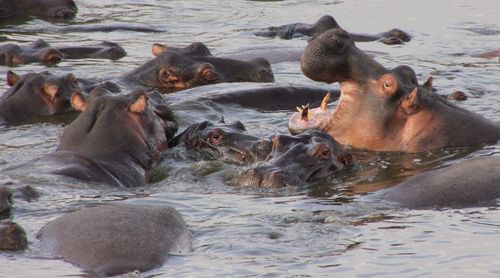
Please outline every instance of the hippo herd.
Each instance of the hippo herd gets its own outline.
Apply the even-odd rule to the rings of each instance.
[[[161,160],[161,155],[172,148],[184,148],[195,154],[197,159],[218,160],[238,166],[243,164],[246,168],[226,182],[233,186],[256,188],[279,188],[302,185],[313,180],[328,177],[357,163],[350,148],[384,152],[419,152],[448,147],[462,147],[496,143],[500,138],[500,125],[455,104],[433,91],[431,78],[420,85],[412,68],[403,65],[389,70],[356,46],[354,41],[379,41],[385,44],[402,44],[411,40],[411,35],[398,29],[371,35],[352,34],[342,29],[331,16],[323,16],[314,24],[297,23],[274,27],[255,33],[260,36],[290,39],[302,36],[311,37],[307,46],[299,55],[302,72],[310,79],[327,83],[339,82],[340,92],[303,87],[267,87],[224,94],[192,96],[193,100],[236,104],[253,109],[274,109],[282,104],[297,106],[299,110],[290,117],[288,128],[292,134],[251,135],[242,122],[200,121],[179,132],[175,112],[161,93],[172,93],[193,87],[226,82],[249,82],[270,83],[275,81],[269,57],[250,57],[246,59],[214,56],[205,44],[196,42],[182,48],[157,43],[152,46],[153,59],[122,75],[101,80],[92,80],[80,78],[71,73],[57,76],[47,71],[21,75],[9,70],[5,76],[10,89],[0,95],[0,125],[11,126],[62,113],[78,113],[76,119],[66,126],[55,151],[6,171],[28,170],[36,175],[73,180],[86,184],[102,184],[119,187],[142,187],[153,181],[150,172]],[[191,250],[192,236],[180,214],[173,207],[123,204],[113,204],[80,209],[49,222],[37,234],[42,251],[100,275],[114,275],[136,270],[145,271],[162,265],[170,254],[186,254]],[[494,202],[500,195],[500,155],[470,159],[450,166],[418,174],[398,185],[372,194],[371,198],[411,209],[479,206]],[[116,43],[106,41],[96,45],[54,46],[40,39],[30,44],[21,45],[10,43],[0,45],[0,65],[9,67],[32,63],[54,65],[65,59],[120,59],[126,55],[125,50]],[[0,186],[0,250],[17,251],[26,249],[29,245],[23,228],[15,223],[10,211],[16,198],[37,198],[32,187]],[[0,0],[0,18],[28,16],[70,19],[79,11],[73,0]],[[328,102],[339,99],[335,111],[329,111]],[[309,107],[317,103],[319,108]]]

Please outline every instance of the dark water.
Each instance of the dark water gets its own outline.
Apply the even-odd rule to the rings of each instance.
[[[5,174],[2,169],[37,158],[55,149],[61,132],[70,119],[58,119],[0,129],[0,183],[32,184],[43,194],[37,202],[15,202],[14,217],[28,232],[30,248],[24,253],[0,253],[0,277],[60,277],[85,275],[80,269],[60,260],[41,258],[35,234],[44,224],[70,210],[100,203],[125,201],[130,203],[153,204],[164,203],[173,205],[181,212],[195,237],[193,253],[183,256],[171,257],[165,265],[143,275],[165,277],[447,277],[500,277],[500,214],[497,207],[434,211],[415,211],[401,210],[387,204],[370,202],[364,194],[392,185],[409,176],[445,164],[455,163],[466,157],[500,153],[500,144],[473,149],[450,149],[414,154],[354,152],[358,162],[353,169],[324,181],[274,192],[234,188],[223,182],[235,167],[213,162],[195,162],[186,160],[184,151],[176,148],[165,155],[160,172],[169,176],[164,180],[145,187],[130,190],[67,183],[22,173]],[[493,32],[472,32],[479,30],[500,30],[500,2],[496,1],[220,1],[92,1],[77,1],[80,12],[70,24],[131,22],[150,25],[166,33],[141,33],[122,31],[107,33],[54,33],[49,30],[60,22],[50,23],[37,19],[20,22],[2,34],[12,41],[30,42],[41,37],[54,45],[86,44],[107,40],[121,43],[129,55],[118,61],[92,60],[66,60],[49,70],[58,73],[72,72],[79,77],[102,78],[117,76],[152,58],[151,43],[158,42],[182,46],[195,41],[205,42],[215,55],[237,52],[242,49],[279,48],[302,48],[307,44],[303,38],[287,41],[254,37],[253,32],[265,27],[293,22],[313,22],[322,15],[331,13],[347,31],[362,33],[377,33],[397,27],[413,34],[412,42],[399,46],[389,46],[378,43],[358,43],[359,48],[376,52],[376,60],[389,68],[404,64],[412,66],[422,83],[432,74],[435,87],[445,94],[462,89],[471,98],[458,104],[500,123],[500,61],[469,57],[471,54],[500,47],[500,34]],[[180,118],[181,127],[203,119],[218,120],[222,115],[227,121],[242,120],[251,134],[266,135],[276,132],[286,133],[286,123],[292,111],[262,112],[221,105],[177,104],[172,105]],[[301,74],[298,63],[285,62],[272,65],[277,84],[329,87],[309,80]],[[168,98],[172,101],[182,99],[182,94],[254,86],[249,84],[220,84],[182,92]],[[28,65],[12,69],[18,73],[46,70],[42,65]],[[1,81],[0,93],[8,87]],[[0,74],[4,76],[8,68],[2,67]]]

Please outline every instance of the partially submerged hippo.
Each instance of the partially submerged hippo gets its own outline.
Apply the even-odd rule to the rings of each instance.
[[[301,61],[301,67],[304,74],[313,80],[331,83],[340,82],[341,97],[335,111],[331,113],[327,120],[322,122],[320,129],[327,132],[342,144],[348,144],[354,147],[378,151],[394,151],[417,152],[444,147],[454,147],[475,145],[483,143],[494,143],[500,139],[500,126],[474,113],[457,106],[431,91],[430,85],[419,86],[415,74],[411,68],[404,65],[389,71],[355,46],[353,41],[344,30],[338,28],[329,31],[311,41],[304,51]],[[289,126],[289,130],[301,130],[301,122],[296,120],[297,126]],[[296,113],[293,117],[300,116]]]
[[[272,149],[264,164],[253,167],[236,176],[231,182],[234,186],[274,188],[288,186],[301,186],[305,183],[315,179],[327,177],[338,171],[352,164],[352,156],[330,136],[325,132],[311,130],[296,136],[282,135],[276,135],[271,139],[272,143]]]
[[[56,49],[47,44],[44,40],[40,39],[28,45],[6,44],[0,46],[0,65],[15,66],[23,64],[36,63],[41,63],[49,65],[53,65],[58,63],[62,60],[63,54]]]
[[[122,76],[122,80],[129,83],[133,83],[148,87],[152,87],[170,90],[178,90],[202,85],[226,82],[274,82],[274,76],[270,64],[264,59],[259,58],[249,61],[241,61],[215,57],[207,53],[200,53],[198,48],[191,48],[188,46],[184,51],[162,51],[156,52],[153,50],[157,57],[134,70]]]
[[[180,214],[174,208],[166,206],[154,206],[114,204],[82,209],[62,216],[44,226],[37,235],[41,242],[42,251],[66,260],[98,275],[115,275],[137,270],[143,272],[160,266],[167,260],[169,255],[184,254],[191,252],[192,236]]]
[[[26,234],[23,228],[16,223],[9,219],[0,220],[0,251],[18,251],[23,250],[27,248],[27,241]]]
[[[500,171],[498,171],[500,164],[500,156],[486,157],[474,158],[435,170],[429,171],[412,177],[400,184],[374,194],[378,198],[385,200],[396,202],[403,207],[411,209],[440,208],[458,208],[482,205],[496,205],[495,199],[500,198]]]
[[[0,0],[0,19],[5,18],[19,16],[30,16],[54,18],[69,19],[74,17],[78,10],[76,5],[73,0]]]
[[[54,76],[48,72],[32,73],[21,76],[9,71],[7,74],[7,83],[13,86],[0,97],[0,122],[13,124],[28,120],[34,117],[45,116],[49,116],[67,112],[72,110],[70,103],[71,94],[81,91],[76,78],[72,73],[62,76]]]
[[[168,140],[172,138],[178,128],[172,112],[162,97],[158,94],[148,94],[140,89],[126,95],[107,95],[98,90],[91,94],[90,100],[86,100],[78,93],[72,94],[71,103],[75,109],[82,112],[70,125],[65,128],[56,151],[38,160],[31,167],[42,173],[66,176],[84,181],[126,187],[142,186],[149,181],[148,170],[152,169],[160,158],[160,153],[167,148]]]
[[[319,35],[329,30],[340,27],[333,17],[328,15],[326,15],[319,18],[318,21],[313,24],[299,23],[289,24],[276,27],[269,27],[268,31],[258,32],[255,35],[267,37],[279,37],[283,39],[289,39],[301,36],[314,36]],[[349,33],[349,36],[355,41],[365,42],[372,41],[379,41],[389,45],[400,44],[410,41],[411,36],[403,31],[395,28],[388,31],[372,35],[364,34],[357,34]]]
[[[116,43],[107,41],[102,42],[97,44],[91,45],[72,46],[56,47],[56,49],[62,54],[64,59],[81,59],[85,58],[104,59],[116,60],[120,59],[126,55],[126,51],[122,47]]]
[[[190,126],[184,131],[171,140],[172,145],[182,144],[187,148],[195,151],[201,155],[204,159],[216,159],[239,164],[245,164],[257,161],[263,161],[271,151],[271,144],[270,140],[261,140],[256,136],[251,135],[246,132],[246,129],[242,123],[238,121],[228,124],[223,122],[217,123],[213,123],[208,121],[204,121]]]

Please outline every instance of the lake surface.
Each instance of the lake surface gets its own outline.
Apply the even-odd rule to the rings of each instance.
[[[17,201],[14,205],[14,220],[26,229],[30,249],[20,253],[0,253],[0,277],[76,277],[87,275],[82,270],[61,260],[42,258],[35,235],[44,224],[76,208],[111,202],[123,202],[141,204],[170,204],[180,211],[194,236],[193,252],[183,256],[173,256],[161,267],[142,274],[150,277],[500,277],[500,214],[498,206],[477,208],[439,210],[403,210],[390,205],[370,201],[369,193],[392,185],[419,172],[457,162],[468,157],[500,153],[500,144],[473,149],[467,148],[438,150],[415,154],[354,152],[357,162],[354,168],[326,180],[294,188],[271,191],[234,188],[224,182],[224,174],[237,170],[235,166],[185,160],[182,148],[169,150],[162,161],[162,171],[169,176],[160,182],[131,190],[49,180],[20,173],[7,175],[3,169],[40,157],[56,149],[60,134],[69,120],[48,120],[44,122],[0,128],[0,184],[12,183],[31,184],[41,192],[41,198],[32,202]],[[377,33],[396,27],[412,34],[412,40],[404,45],[390,46],[375,42],[357,44],[359,48],[375,52],[377,61],[389,68],[404,64],[413,67],[422,83],[430,76],[434,76],[434,86],[443,94],[462,89],[470,98],[457,104],[500,123],[500,66],[498,58],[490,60],[475,58],[468,55],[500,47],[500,34],[485,35],[467,30],[500,30],[500,2],[487,0],[473,1],[398,1],[394,0],[340,1],[156,1],[82,0],[77,2],[79,13],[69,24],[129,22],[149,25],[166,32],[150,33],[119,31],[108,33],[56,33],[49,30],[54,25],[65,25],[60,22],[48,22],[36,19],[0,26],[10,41],[26,43],[42,38],[54,45],[88,44],[108,40],[121,44],[129,54],[118,61],[96,60],[66,60],[48,70],[55,73],[72,72],[79,77],[104,79],[121,75],[152,58],[151,44],[157,42],[181,47],[196,41],[204,42],[217,55],[237,52],[242,49],[278,48],[304,48],[307,39],[284,40],[256,37],[253,33],[266,27],[296,22],[314,23],[323,14],[331,14],[344,29],[358,33]],[[251,134],[268,135],[275,132],[287,133],[286,124],[293,110],[263,112],[227,105],[202,106],[174,105],[182,131],[188,124],[203,120],[216,120],[223,116],[228,122],[241,119]],[[297,61],[273,64],[276,84],[339,88],[336,84],[330,85],[314,82],[303,76]],[[217,84],[169,95],[167,99],[181,99],[183,94],[256,86],[248,84]],[[43,65],[25,65],[11,69],[18,73],[47,70]],[[0,82],[0,93],[7,90],[6,82]],[[0,75],[4,76],[8,69],[0,66]],[[204,171],[218,167],[221,171]]]

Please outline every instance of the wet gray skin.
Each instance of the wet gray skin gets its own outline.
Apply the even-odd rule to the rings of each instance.
[[[314,24],[299,23],[289,24],[276,27],[269,27],[267,31],[255,33],[257,36],[272,37],[278,37],[284,39],[290,39],[303,36],[317,36],[329,30],[340,27],[333,17],[328,15],[320,17]],[[361,34],[349,33],[349,36],[355,41],[364,42],[375,41],[379,41],[385,44],[393,45],[396,44],[401,44],[411,40],[411,36],[407,33],[401,30],[395,28],[388,31],[375,34]]]
[[[177,124],[170,109],[161,96],[157,93],[148,95],[142,90],[137,90],[127,95],[109,95],[98,88],[96,92],[92,92],[88,102],[80,94],[74,94],[71,100],[76,110],[83,111],[63,132],[60,143],[55,152],[39,159],[31,168],[38,168],[45,173],[65,176],[89,182],[100,183],[124,187],[132,187],[141,186],[149,181],[148,171],[155,166],[159,159],[161,152],[167,148],[169,139],[174,135],[177,129]]]
[[[78,10],[76,5],[73,0],[0,0],[0,19],[18,16],[33,16],[47,18],[69,19],[74,17]]]
[[[0,65],[13,66],[24,64],[37,63],[41,63],[49,65],[53,65],[58,63],[62,60],[63,54],[56,49],[50,46],[48,43],[41,39],[40,39],[28,45],[6,44],[0,46]]]
[[[104,59],[117,60],[125,56],[126,56],[126,51],[122,47],[115,43],[107,41],[104,41],[96,45],[80,46],[73,46],[57,47],[56,49],[62,54],[64,59],[81,59],[85,58]]]
[[[171,146],[179,144],[183,144],[185,147],[194,151],[200,156],[205,159],[218,160],[239,164],[245,164],[257,161],[261,161],[265,159],[270,152],[272,143],[267,139],[262,139],[247,133],[245,127],[241,122],[237,121],[230,124],[222,123],[214,123],[207,121],[194,124],[190,126],[184,131],[169,142]]]
[[[7,82],[12,86],[8,91],[4,93],[0,99],[0,122],[14,124],[29,120],[34,117],[45,116],[51,116],[56,114],[65,113],[73,110],[70,104],[71,95],[81,90],[75,76],[72,73],[61,76],[54,76],[48,72],[32,73],[21,76],[9,71],[7,74]]]
[[[274,82],[274,76],[270,65],[268,61],[262,58],[258,58],[248,61],[242,61],[211,56],[204,47],[198,44],[197,47],[190,48],[189,46],[182,50],[163,51],[159,51],[157,57],[134,70],[122,76],[124,82],[136,84],[148,87],[153,87],[172,91],[185,89],[197,86],[226,82]],[[153,46],[153,54],[155,50]]]
[[[200,42],[195,42],[185,47],[178,47],[170,46],[166,44],[154,43],[152,47],[152,52],[155,56],[159,56],[161,53],[166,52],[175,52],[183,55],[202,56],[213,56],[210,51],[209,49],[204,43]]]
[[[0,251],[18,251],[23,250],[27,248],[27,239],[26,234],[23,228],[16,223],[9,219],[0,220]]]
[[[288,186],[302,186],[307,182],[315,179],[327,177],[351,164],[352,160],[350,153],[346,151],[330,136],[326,133],[319,131],[313,131],[311,130],[296,136],[280,135],[274,136],[272,140],[273,144],[271,153],[268,156],[265,163],[247,170],[236,176],[231,182],[234,186],[249,187],[253,187],[276,188]]]

